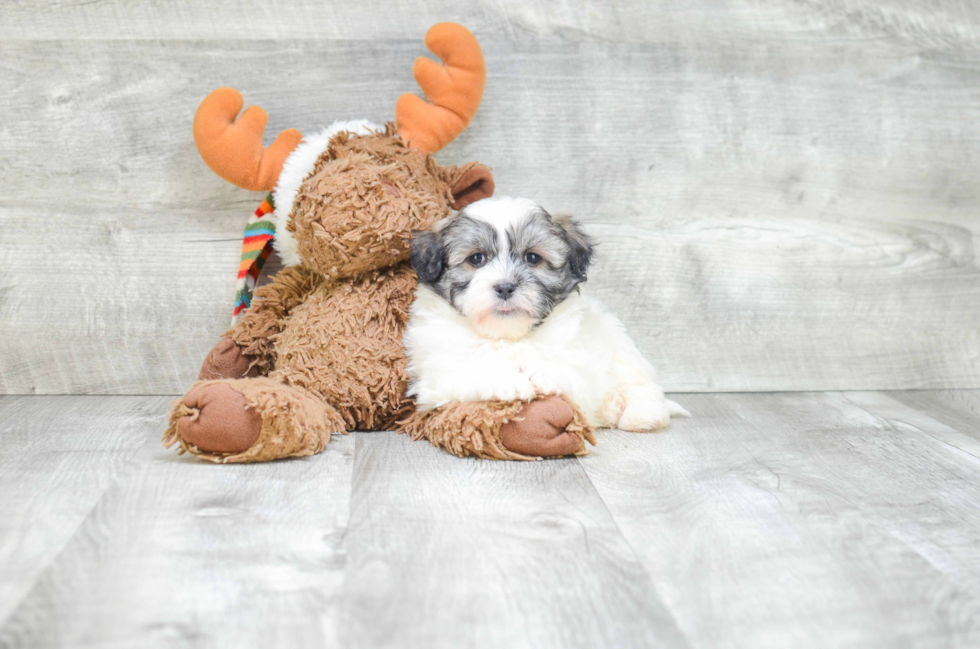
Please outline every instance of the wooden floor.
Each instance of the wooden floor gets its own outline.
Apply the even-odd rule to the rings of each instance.
[[[168,397],[0,397],[0,647],[464,647],[975,647],[980,645],[980,391],[919,391],[680,395],[679,400],[697,416],[675,422],[667,434],[647,435],[606,431],[589,457],[533,463],[462,460],[390,432],[337,436],[318,457],[253,466],[214,466],[162,449],[158,442]]]

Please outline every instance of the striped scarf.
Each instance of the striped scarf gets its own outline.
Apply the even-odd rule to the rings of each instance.
[[[239,320],[242,314],[250,305],[255,287],[262,269],[272,252],[275,232],[273,196],[270,192],[250,218],[245,228],[241,259],[238,275],[236,295],[232,321],[232,326]]]

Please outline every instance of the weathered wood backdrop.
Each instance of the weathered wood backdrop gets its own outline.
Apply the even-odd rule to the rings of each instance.
[[[193,1],[5,2],[0,16],[0,393],[181,393],[228,320],[243,224],[261,196],[231,187],[211,174],[196,154],[189,125],[199,100],[218,85],[232,85],[270,112],[269,135],[291,125],[309,133],[337,118],[391,119],[398,94],[417,90],[409,70],[430,24],[451,19],[471,27],[485,48],[489,74],[485,103],[468,131],[438,156],[445,164],[477,159],[493,166],[500,192],[536,198],[551,210],[576,213],[603,244],[590,284],[625,321],[671,390],[761,390],[980,387],[980,184],[980,4],[954,0],[645,0],[632,3],[528,0],[303,2],[227,1],[212,7]]]

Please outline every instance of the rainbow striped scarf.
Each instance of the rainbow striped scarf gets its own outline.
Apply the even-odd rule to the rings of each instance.
[[[232,321],[232,326],[239,320],[244,310],[250,306],[256,284],[262,269],[272,252],[275,232],[273,194],[269,193],[250,218],[245,228],[241,260],[238,275],[236,295]]]

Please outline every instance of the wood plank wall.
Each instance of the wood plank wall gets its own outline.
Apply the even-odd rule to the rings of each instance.
[[[449,19],[468,25],[483,43],[489,72],[485,102],[470,129],[438,156],[446,165],[476,158],[493,167],[500,193],[533,197],[552,211],[575,213],[602,244],[588,287],[620,315],[656,367],[667,390],[716,391],[980,387],[980,183],[980,4],[950,0],[744,0],[580,1],[549,3],[531,0],[323,3],[109,1],[74,4],[14,1],[0,12],[0,393],[175,394],[183,391],[228,321],[243,224],[261,197],[228,185],[209,172],[196,153],[189,128],[196,104],[214,87],[231,84],[270,113],[269,135],[291,126],[308,133],[339,118],[391,119],[397,95],[417,89],[409,71],[429,25]]]

